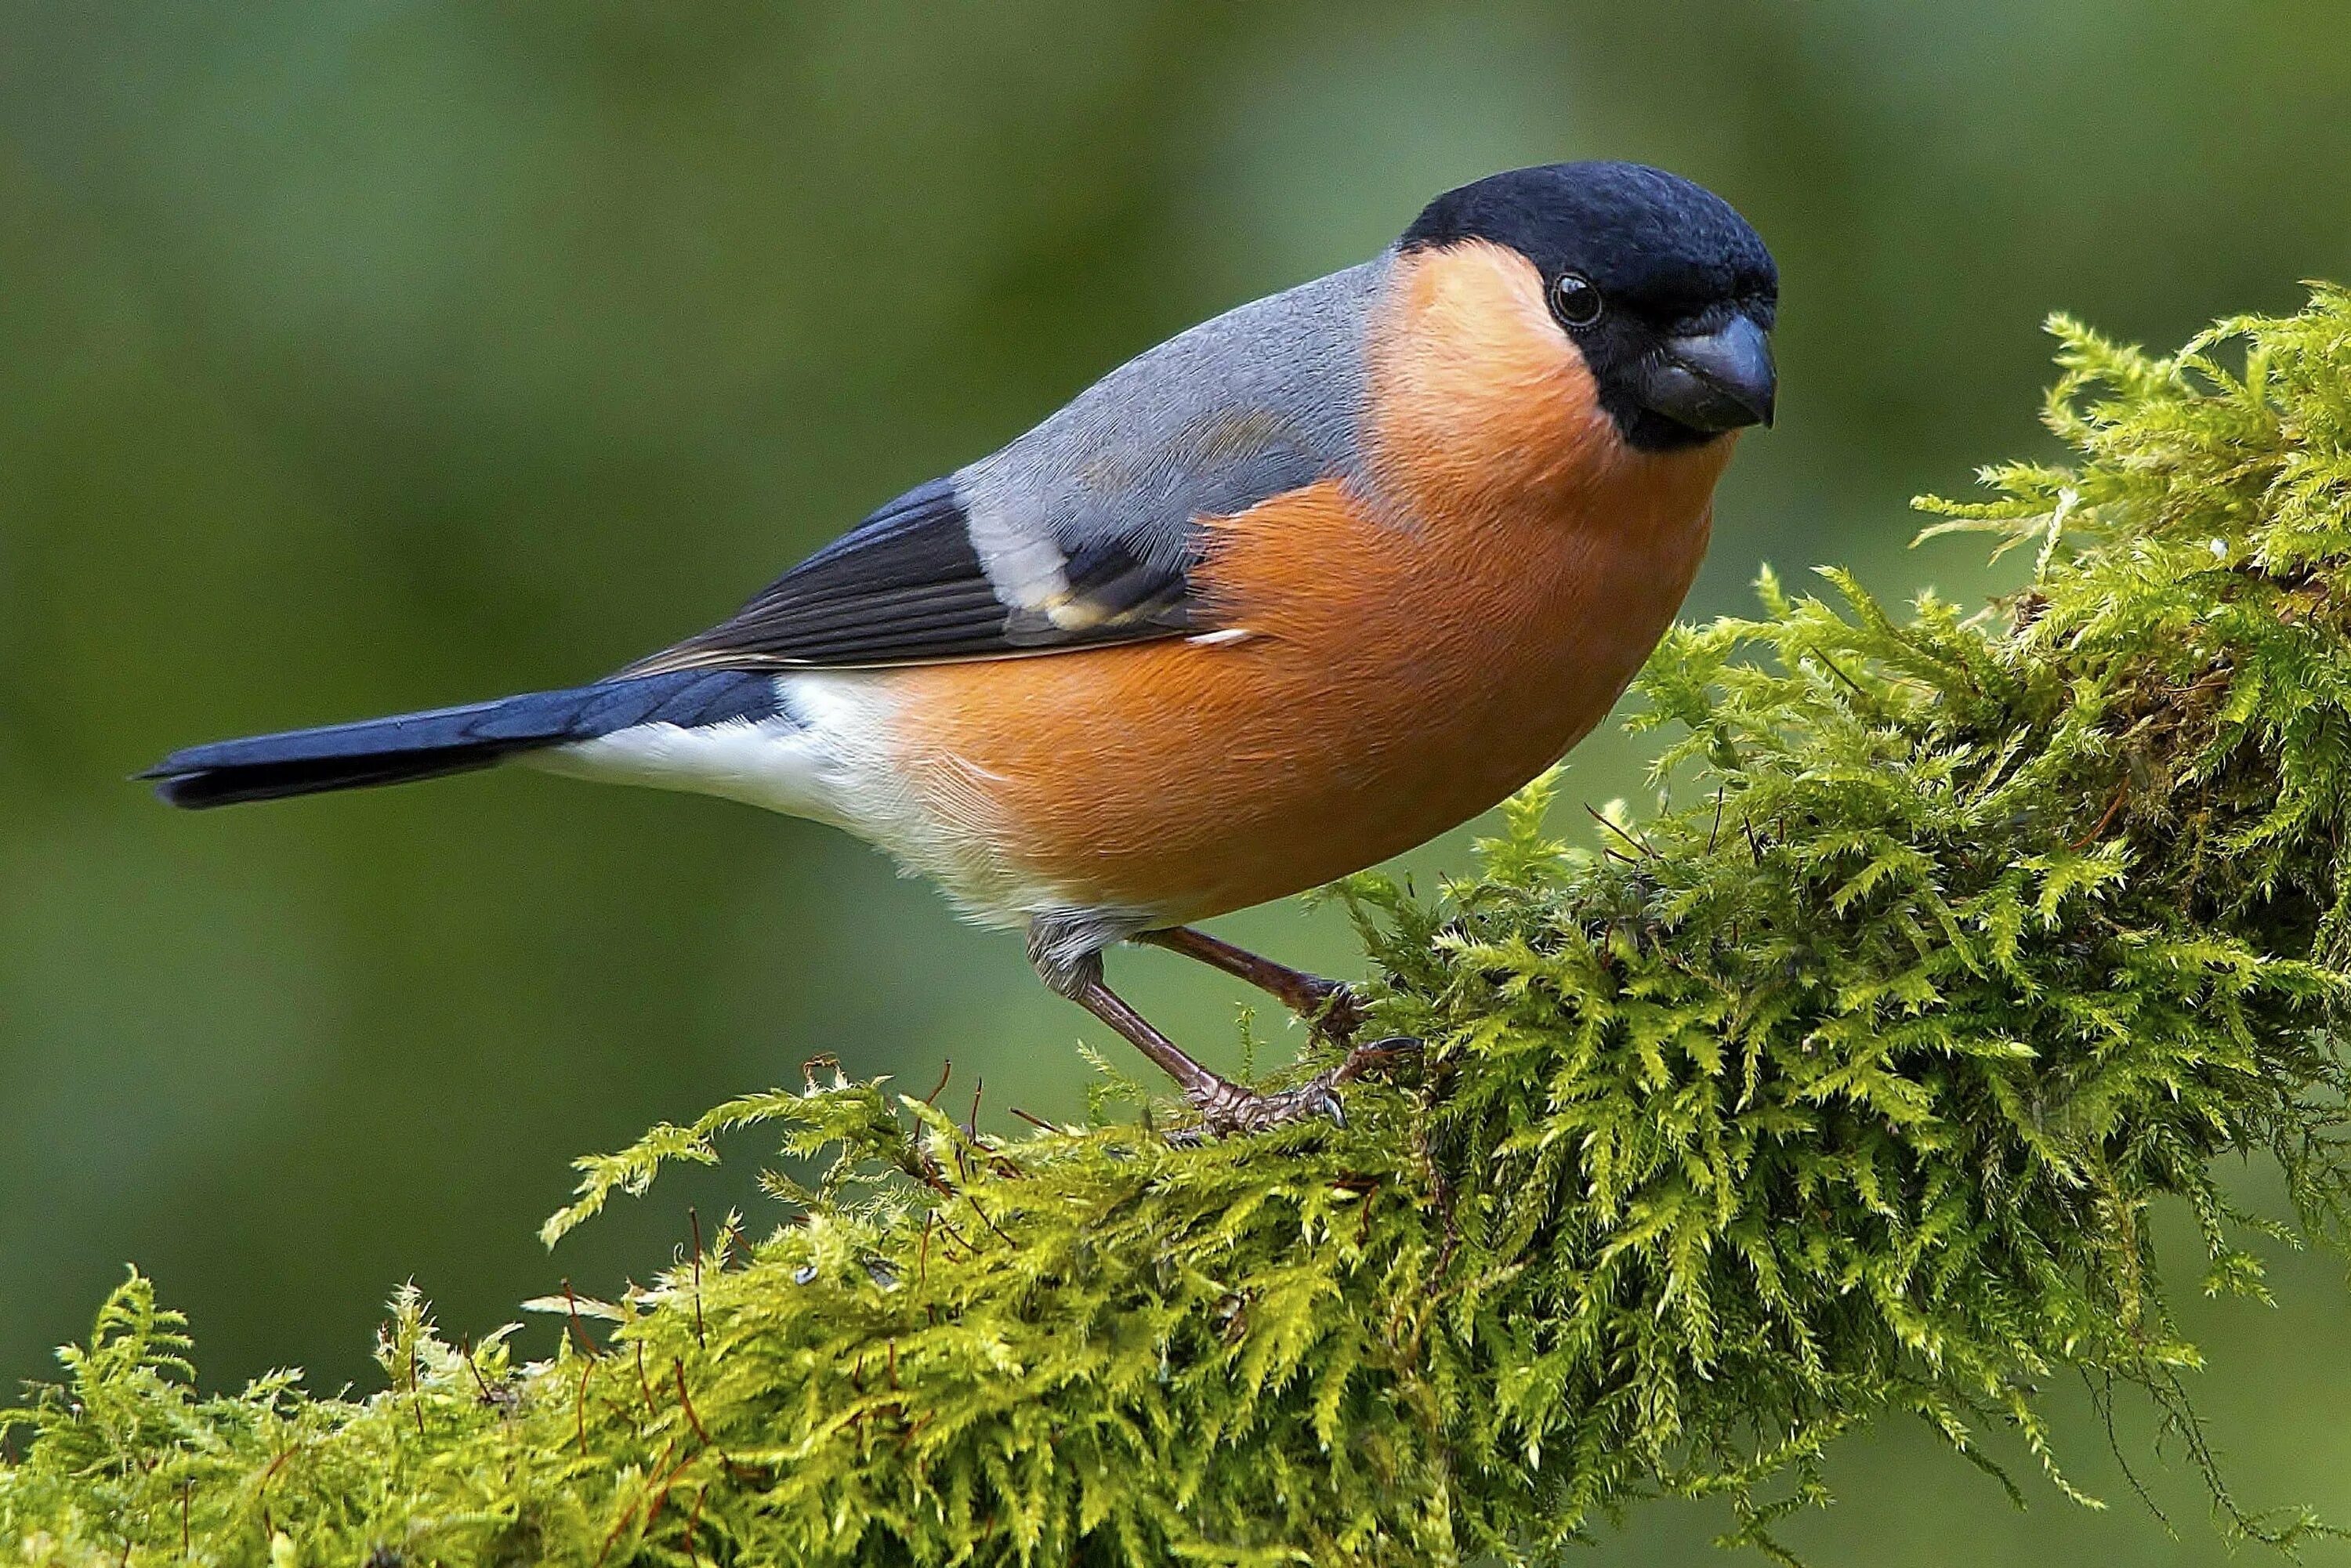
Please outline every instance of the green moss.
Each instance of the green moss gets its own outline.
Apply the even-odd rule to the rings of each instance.
[[[2012,1427],[2050,1468],[2036,1388],[2053,1371],[2147,1394],[2194,1441],[2181,1376],[2199,1364],[2173,1322],[2150,1218],[2173,1199],[2199,1221],[2204,1288],[2260,1296],[2259,1239],[2340,1239],[2351,1198],[2337,1011],[2351,977],[2351,883],[2344,866],[2351,718],[2351,298],[2324,289],[2298,317],[2231,321],[2168,361],[2117,348],[2065,321],[2050,423],[2074,449],[2070,466],[1992,469],[1992,503],[1935,509],[2038,551],[2030,588],[1971,619],[1929,598],[1898,619],[1834,571],[1828,599],[1793,598],[1767,576],[1761,618],[1675,632],[1649,666],[1643,725],[1671,736],[1657,775],[1685,806],[1606,825],[1588,852],[1546,836],[1547,785],[1515,801],[1479,876],[1424,901],[1374,875],[1343,887],[1378,967],[1376,1022],[1430,1042],[1419,1071],[1352,1091],[1353,1124],[1187,1148],[1105,1120],[1011,1142],[973,1138],[922,1103],[844,1079],[747,1098],[584,1166],[581,1197],[549,1239],[734,1128],[768,1123],[828,1173],[813,1190],[771,1176],[790,1220],[756,1245],[735,1236],[617,1308],[610,1347],[517,1366],[500,1338],[454,1349],[403,1294],[381,1339],[384,1390],[360,1401],[316,1398],[278,1377],[220,1397],[192,1390],[178,1322],[134,1277],[13,1423],[25,1456],[0,1465],[0,1544],[35,1563],[1427,1563],[1543,1560],[1603,1518],[1656,1494],[1727,1494],[1752,1543],[1783,1511],[1823,1498],[1814,1463],[1834,1437],[1893,1412],[1920,1415],[1968,1458],[1988,1425]],[[2250,1153],[2283,1168],[2298,1222],[2281,1228],[2232,1209],[2215,1166]],[[2231,1528],[2291,1540],[2311,1521],[2249,1518],[2215,1492]]]

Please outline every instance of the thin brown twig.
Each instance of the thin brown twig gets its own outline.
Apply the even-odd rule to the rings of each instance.
[[[692,1404],[688,1391],[682,1358],[674,1358],[674,1375],[682,1406],[697,1436],[706,1448],[713,1445]]]
[[[600,1356],[602,1353],[587,1333],[580,1321],[577,1296],[571,1282],[567,1275],[561,1281],[567,1305],[567,1313],[571,1332],[583,1354],[591,1360]]]
[[[474,1353],[470,1338],[461,1340],[462,1354],[476,1384],[480,1397],[485,1404],[496,1405],[496,1397],[491,1389],[474,1357]]]
[[[2070,849],[2079,852],[2102,836],[2116,817],[2128,797],[2129,783],[2126,779],[2117,789],[2115,795],[2095,824],[2085,835],[2072,843]]]
[[[624,1531],[634,1517],[638,1505],[632,1500],[616,1521],[609,1533],[595,1561],[594,1568],[601,1568],[608,1557],[620,1534]]]
[[[1646,858],[1656,859],[1659,857],[1654,847],[1612,821],[1586,801],[1583,808],[1593,819],[1638,852]]]
[[[1013,1240],[985,1211],[978,1204],[975,1197],[967,1189],[964,1195],[971,1207],[987,1228],[1008,1244],[1013,1244]]]
[[[702,1299],[702,1269],[703,1245],[697,1208],[689,1205],[689,1218],[693,1242],[692,1285],[694,1297],[695,1331],[698,1348],[706,1349],[706,1338]]]
[[[695,1549],[699,1522],[708,1489],[705,1484],[696,1490],[694,1503],[689,1514],[684,1533],[684,1545],[690,1564],[698,1564],[698,1557]]]
[[[636,1368],[643,1397],[649,1416],[658,1419],[659,1412],[651,1389],[645,1368],[644,1346],[641,1340],[635,1346]]]
[[[652,1531],[663,1511],[669,1493],[676,1479],[691,1461],[691,1456],[681,1458],[673,1467],[671,1461],[677,1446],[674,1438],[653,1469],[654,1483],[659,1485],[645,1516],[644,1527],[648,1533]]]
[[[1870,697],[1871,694],[1835,663],[1823,650],[1816,646],[1808,651],[1824,666],[1842,682],[1865,699]]]
[[[300,1445],[297,1443],[279,1452],[266,1469],[256,1490],[256,1499],[265,1498],[280,1469],[293,1455]],[[265,1503],[265,1522],[266,1522],[266,1511]],[[274,1526],[270,1533],[275,1534]]]

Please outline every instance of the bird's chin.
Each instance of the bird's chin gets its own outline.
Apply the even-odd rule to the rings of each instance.
[[[1727,451],[1745,425],[1717,429],[1699,428],[1646,406],[1635,408],[1627,418],[1620,420],[1619,426],[1626,444],[1640,451],[1656,453],[1685,451],[1713,444]]]

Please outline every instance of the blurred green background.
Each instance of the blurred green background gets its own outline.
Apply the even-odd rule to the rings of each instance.
[[[2294,307],[2303,277],[2351,277],[2351,56],[2335,4],[1520,4],[575,5],[250,0],[236,4],[0,4],[0,1380],[38,1375],[130,1259],[193,1315],[209,1380],[299,1363],[321,1386],[359,1380],[381,1299],[413,1276],[453,1332],[480,1332],[566,1272],[590,1291],[657,1268],[685,1233],[684,1206],[748,1202],[751,1165],[655,1190],[548,1259],[530,1232],[568,1187],[567,1160],[836,1052],[852,1071],[987,1081],[984,1120],[1081,1105],[1081,1017],[1032,982],[1015,941],[959,927],[936,896],[829,831],[717,803],[502,775],[198,818],[167,813],[122,777],[178,743],[575,682],[704,624],[873,504],[1006,439],[1113,362],[1216,309],[1369,255],[1438,189],[1507,165],[1593,154],[1660,162],[1726,193],[1773,244],[1784,273],[1782,426],[1750,440],[1726,486],[1697,613],[1739,609],[1758,562],[1853,561],[1878,589],[1978,594],[2001,581],[1964,542],[1907,554],[1912,492],[1962,487],[1976,462],[2047,450],[2033,423],[2050,308],[2168,345],[2219,312]],[[2116,1562],[2219,1562],[2193,1481],[2155,1469],[2178,1540],[2132,1499],[2083,1399],[2061,1397],[2066,1453],[2111,1511],[2082,1513],[2027,1479],[2031,1513],[1906,1429],[1848,1442],[1833,1469],[1845,1501],[1788,1531],[1822,1562],[1991,1563],[2030,1549]],[[2278,1310],[2190,1306],[2214,1366],[2198,1386],[2246,1502],[2308,1501],[2351,1519],[2351,1303],[2335,1260],[2284,1260]],[[1237,990],[1155,953],[1120,961],[1139,1001],[1212,1056],[1235,1060]],[[1342,973],[1355,961],[1342,921],[1277,906],[1222,922],[1228,936]],[[1699,1559],[1718,1515],[1681,1504],[1636,1516],[1612,1560]],[[1597,800],[1639,789],[1639,752],[1612,734],[1579,752],[1572,789]],[[1429,872],[1464,863],[1466,832],[1409,858]]]

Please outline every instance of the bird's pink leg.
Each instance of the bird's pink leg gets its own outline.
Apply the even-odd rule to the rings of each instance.
[[[1056,955],[1032,933],[1031,954],[1040,977],[1059,993],[1078,1003],[1125,1038],[1174,1080],[1184,1097],[1201,1115],[1209,1134],[1217,1135],[1266,1130],[1318,1115],[1344,1126],[1347,1121],[1336,1090],[1372,1067],[1418,1050],[1417,1041],[1386,1040],[1351,1049],[1339,1065],[1294,1088],[1263,1092],[1231,1082],[1195,1061],[1108,987],[1098,949],[1073,957]],[[1219,957],[1193,953],[1219,967],[1229,967],[1218,958],[1234,954],[1253,967],[1228,971],[1262,985],[1288,1001],[1292,995],[1319,1013],[1329,1013],[1335,999],[1344,999],[1350,1009],[1345,1028],[1355,1027],[1352,998],[1343,988],[1272,964],[1192,931],[1180,934],[1216,949]]]
[[[1268,992],[1312,1026],[1317,1035],[1338,1044],[1349,1044],[1364,1019],[1361,1007],[1350,987],[1284,966],[1195,928],[1179,926],[1141,933],[1133,939],[1186,956]]]

